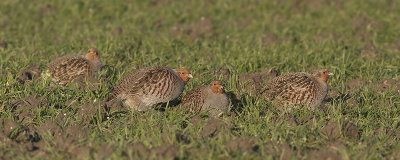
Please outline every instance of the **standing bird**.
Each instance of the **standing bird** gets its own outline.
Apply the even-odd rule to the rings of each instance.
[[[328,88],[327,81],[329,77],[334,74],[325,69],[322,70],[320,70],[313,75],[304,72],[300,72],[288,73],[277,77],[271,80],[271,82],[267,83],[265,90],[262,92],[266,93],[265,98],[270,101],[274,101],[282,105],[287,106],[291,106],[302,105],[309,106],[313,108],[318,107],[326,96],[328,92]]]
[[[221,81],[215,80],[217,81],[212,81],[209,85],[199,86],[195,88],[189,92],[183,97],[182,101],[182,105],[189,108],[192,113],[198,113],[202,111],[207,111],[209,112],[211,116],[217,116],[228,111],[229,107],[229,99],[227,95],[224,91]]]
[[[183,91],[186,83],[193,77],[189,71],[185,69],[172,69],[165,67],[157,66],[155,67],[150,67],[139,69],[133,71],[123,79],[116,85],[113,91],[107,100],[109,101],[116,98],[123,101],[124,106],[134,110],[141,111],[145,111],[157,104],[161,103],[165,103],[173,100],[179,97]]]
[[[99,70],[101,69],[102,63],[98,52],[96,48],[91,48],[85,56],[81,55],[68,55],[57,58],[51,62],[48,66],[48,71],[50,72],[51,80],[54,82],[61,84],[65,84],[70,81],[78,77],[83,76],[89,76],[96,75]]]

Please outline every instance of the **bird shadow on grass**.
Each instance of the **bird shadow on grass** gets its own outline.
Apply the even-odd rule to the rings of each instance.
[[[181,100],[175,100],[165,103],[163,103],[159,105],[156,105],[154,108],[154,110],[161,112],[165,112],[167,108],[171,108],[172,107],[176,108],[180,103],[181,105]]]
[[[231,112],[238,113],[242,113],[244,109],[244,104],[241,102],[245,102],[249,100],[247,99],[246,99],[246,95],[242,95],[239,97],[235,95],[235,94],[231,92],[227,92],[226,94],[227,94],[231,102],[232,106],[230,110]],[[255,99],[251,97],[249,96],[247,98],[249,98],[250,97],[251,102],[252,101],[255,101]]]
[[[332,105],[336,102],[344,102],[353,97],[354,96],[350,93],[343,93],[339,95],[339,96],[327,98],[322,102],[328,103]]]

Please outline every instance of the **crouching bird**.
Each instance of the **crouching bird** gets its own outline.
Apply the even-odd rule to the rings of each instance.
[[[182,104],[183,106],[188,108],[191,112],[196,114],[201,112],[204,111],[208,111],[211,116],[218,116],[221,114],[225,113],[229,110],[229,106],[230,104],[229,99],[227,95],[224,91],[221,81],[215,80],[217,81],[212,81],[209,85],[199,86],[195,88],[189,92],[184,96],[182,100]]]
[[[266,100],[275,102],[278,104],[286,107],[291,106],[309,106],[313,108],[318,107],[322,102],[326,96],[328,92],[328,88],[327,81],[329,77],[334,74],[325,69],[322,69],[312,75],[312,74],[301,72],[288,73],[277,77],[273,79],[268,83],[266,85],[265,89],[261,92],[265,94]]]
[[[185,69],[171,69],[166,67],[157,66],[153,67],[150,67],[139,69],[133,71],[128,75],[124,78],[115,86],[113,91],[108,98],[107,101],[110,101],[114,99],[121,100],[124,106],[130,108],[131,110],[144,111],[148,110],[153,106],[157,104],[164,103],[171,101],[179,97],[183,91],[186,83],[193,77],[189,71]]]
[[[65,84],[81,76],[88,76],[97,75],[98,71],[101,69],[102,65],[99,54],[96,48],[91,48],[85,56],[81,55],[67,55],[57,58],[50,63],[47,67],[52,81],[59,84]]]

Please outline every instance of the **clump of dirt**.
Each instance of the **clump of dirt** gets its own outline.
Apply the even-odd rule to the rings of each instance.
[[[394,91],[399,92],[400,90],[400,82],[398,80],[392,79],[382,79],[382,80],[376,83],[374,83],[374,87],[375,86],[382,92],[386,92],[392,89],[393,87],[394,89]]]
[[[107,102],[106,103],[106,110],[109,111],[107,112],[112,114],[119,113],[127,112],[129,110],[125,107],[124,107],[123,103],[120,101],[122,100],[114,99],[112,100],[111,100]]]
[[[11,143],[12,143],[12,140],[7,136],[9,135],[4,132],[1,132],[0,130],[0,140],[1,142],[6,144]]]
[[[55,122],[59,124],[63,124],[63,123],[67,122],[67,118],[68,118],[66,113],[60,113],[56,116],[55,121]]]
[[[43,16],[50,16],[52,13],[56,8],[53,6],[49,4],[43,4],[39,6],[38,9],[38,13]]]
[[[248,137],[241,137],[239,138],[235,138],[227,143],[226,146],[227,144],[228,151],[233,152],[235,152],[239,150],[241,153],[246,154],[246,153],[249,155],[254,152],[258,150],[260,146],[256,145],[255,146],[255,142],[254,138]]]
[[[147,158],[149,154],[150,150],[142,143],[140,142],[136,142],[138,143],[134,143],[132,146],[128,146],[124,154],[129,157],[133,159],[137,158],[144,159],[142,158]]]
[[[392,129],[389,127],[380,127],[382,128],[377,128],[374,132],[375,135],[383,134],[384,135],[392,135],[393,133]]]
[[[363,47],[361,52],[362,54],[363,55],[367,57],[372,57],[374,58],[381,57],[381,52],[371,43],[373,42],[370,42],[366,44],[365,43],[364,47]]]
[[[293,127],[298,126],[298,122],[297,124],[295,117],[289,114],[286,114],[282,117],[287,120],[288,125]]]
[[[52,147],[56,149],[56,151],[71,154],[79,154],[75,156],[78,156],[81,152],[78,151],[78,149],[86,149],[84,148],[80,148],[78,145],[78,140],[75,139],[70,137],[58,136],[60,137],[55,137],[55,141],[48,141]]]
[[[110,158],[110,157],[114,151],[114,147],[112,145],[108,144],[102,144],[97,150],[96,160],[97,159],[106,159]]]
[[[75,82],[80,90],[83,92],[85,92],[99,90],[101,86],[101,84],[97,78],[95,77],[89,76],[91,77],[85,76],[80,76],[76,78],[71,82]]]
[[[193,22],[186,27],[185,31],[193,41],[194,40],[201,38],[205,38],[213,36],[215,33],[215,27],[213,23],[211,18],[208,18],[202,17],[198,20]]]
[[[38,133],[37,132],[36,128],[32,125],[27,125],[29,126],[20,126],[17,133],[16,132],[12,138],[17,142],[36,142],[40,140],[40,137]]]
[[[326,136],[328,137],[326,138],[333,140],[331,139],[335,139],[339,137],[340,135],[340,131],[339,124],[336,122],[328,122],[326,126],[322,129],[322,133]]]
[[[357,127],[354,123],[348,121],[344,121],[343,124],[343,130],[345,134],[346,137],[354,138],[358,138],[359,136],[359,129]]]
[[[77,124],[74,124],[70,126],[66,129],[66,135],[67,133],[68,137],[72,137],[76,139],[79,139],[87,137],[90,133],[90,132],[91,131],[86,128],[82,126]]]
[[[230,76],[230,71],[228,69],[221,67],[214,71],[214,74],[218,76],[222,76],[224,80],[228,80]]]
[[[333,150],[339,150],[340,148],[344,148],[342,149],[346,148],[346,144],[344,140],[340,139],[338,139],[334,141],[329,141],[326,145],[327,148]]]
[[[167,131],[163,131],[161,136],[164,142],[168,143],[172,142],[171,139],[172,138],[181,143],[185,143],[186,144],[190,143],[190,139],[181,132],[183,131],[179,129],[178,126],[174,125],[170,127],[169,126]],[[168,137],[171,136],[173,137]]]
[[[348,82],[347,85],[348,86],[350,90],[352,90],[360,88],[365,85],[365,83],[362,79],[358,78],[354,79],[353,79]]]
[[[190,139],[182,133],[180,132],[179,132],[175,134],[175,137],[178,142],[188,144],[190,143]]]
[[[198,115],[196,115],[190,119],[190,123],[195,126],[199,126],[203,121],[203,119]]]
[[[342,158],[342,157],[338,151],[332,150],[320,150],[316,151],[312,151],[308,154],[308,158],[311,159],[316,159],[333,160],[341,160]]]
[[[280,38],[273,33],[269,32],[266,32],[262,38],[263,46],[266,48],[270,47],[272,44],[281,43],[283,42],[290,41],[290,37],[282,38]]]
[[[157,147],[155,147],[150,150],[150,157],[155,155],[156,159],[174,159],[178,158],[179,150],[179,148],[174,145],[170,144],[166,144],[168,145],[164,145]]]
[[[114,27],[112,30],[113,35],[116,37],[118,37],[122,35],[123,33],[123,28],[121,27]]]
[[[395,128],[394,130],[390,127],[382,127],[375,129],[374,134],[375,135],[380,136],[378,135],[383,135],[385,137],[389,137],[388,139],[389,141],[393,141],[394,138],[400,138],[400,130],[397,130],[397,132]],[[398,128],[400,128],[399,126]]]
[[[20,127],[20,126],[17,122],[7,119],[3,119],[0,121],[0,125],[1,127],[3,132],[6,136],[10,136],[11,133],[16,129]]]
[[[372,36],[371,35],[368,31],[367,28],[367,26],[372,28],[374,29],[378,29],[382,27],[383,26],[381,22],[372,19],[367,16],[363,15],[353,18],[352,22],[352,26],[355,32],[355,37],[364,40],[365,40]]]
[[[88,156],[92,148],[87,146],[75,146],[69,150],[69,153],[75,156],[76,156],[77,159],[87,159]]]
[[[18,113],[18,118],[19,122],[23,124],[30,123],[34,120],[35,116],[34,118],[33,114],[27,112],[23,112],[19,114]]]
[[[104,119],[106,112],[106,110],[105,103],[101,102],[96,102],[90,101],[90,102],[83,104],[81,108],[78,108],[77,114],[76,114],[78,117],[78,119],[83,119],[85,123],[86,122],[90,122],[92,118],[93,117],[94,117],[98,114],[100,114]]]
[[[37,79],[41,76],[41,72],[42,72],[39,65],[37,64],[31,64],[27,69],[20,71],[19,75],[17,79],[21,84],[23,84],[27,81],[29,81]]]
[[[201,132],[201,136],[204,137],[211,137],[215,136],[220,133],[226,134],[226,133],[231,131],[234,128],[229,124],[228,124],[223,121],[219,119],[214,118],[212,117],[207,120],[205,125],[204,125],[202,130]]]
[[[1,70],[0,75],[0,79],[4,78],[2,77],[7,77],[9,73],[10,74],[13,75],[11,74],[12,73],[6,70]]]
[[[37,129],[38,133],[42,136],[49,135],[56,137],[61,137],[63,133],[63,131],[61,127],[55,122],[51,120],[45,120]]]
[[[250,91],[251,95],[256,95],[260,93],[264,87],[263,85],[271,80],[277,76],[278,72],[279,71],[272,69],[266,68],[261,71],[262,72],[247,73],[243,73],[239,75],[239,82],[244,85],[247,90]]]
[[[128,157],[132,159],[140,158],[141,159],[147,158],[151,157],[151,159],[174,159],[178,158],[179,150],[179,148],[172,144],[161,145],[161,146],[150,148],[152,149],[147,148],[143,143],[139,142],[138,142],[130,146],[128,146],[126,150],[123,154]]]
[[[272,142],[268,142],[263,144],[264,152],[268,154],[266,155],[273,155],[274,159],[291,159],[295,154],[294,150],[291,148],[289,144],[276,144]]]
[[[11,104],[15,110],[20,111],[24,111],[37,108],[42,106],[46,104],[48,102],[45,99],[35,94],[33,94],[29,96],[22,99],[19,99],[12,102]]]
[[[7,49],[8,47],[8,42],[4,40],[0,40],[0,48]]]
[[[297,125],[304,125],[309,123],[313,123],[312,122],[314,118],[313,116],[303,116],[299,117],[295,117],[295,121]]]

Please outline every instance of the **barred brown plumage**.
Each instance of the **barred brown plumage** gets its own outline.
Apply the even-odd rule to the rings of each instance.
[[[79,55],[68,55],[57,58],[51,62],[48,66],[48,69],[50,73],[52,81],[60,84],[64,84],[80,76],[91,76],[99,71],[102,65],[97,49],[93,48],[91,48],[85,56]]]
[[[192,76],[188,70],[184,69],[179,69],[173,70],[166,67],[156,66],[154,67],[150,67],[134,70],[117,84],[107,100],[108,101],[115,99],[123,100],[125,106],[134,110],[142,111],[146,111],[154,105],[167,102],[175,99],[179,97],[184,89],[185,84],[187,83]]]
[[[229,99],[226,93],[224,92],[221,81],[215,80],[217,81],[212,81],[209,85],[199,86],[195,88],[186,94],[182,100],[182,105],[185,107],[189,108],[189,110],[193,113],[198,113],[202,111],[207,111],[209,112],[211,116],[217,116],[228,111],[229,107]]]
[[[299,72],[289,73],[279,76],[271,80],[266,86],[263,92],[265,93],[265,97],[267,100],[276,102],[284,106],[301,105],[316,107],[320,105],[326,96],[328,92],[327,80],[329,76],[333,74],[328,71],[328,70],[324,69],[319,71],[313,75],[303,72]]]

